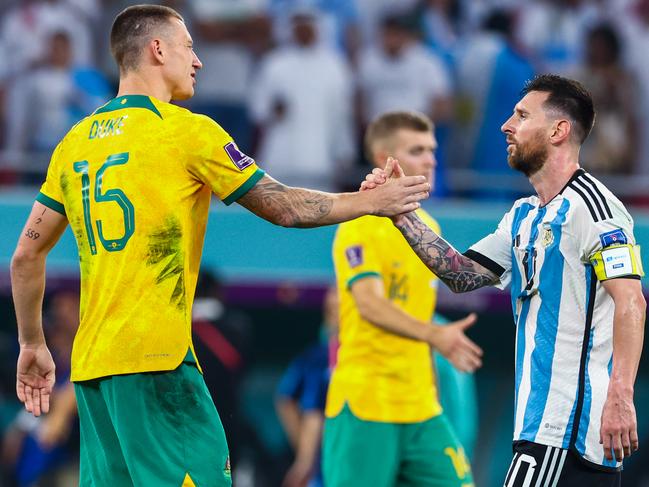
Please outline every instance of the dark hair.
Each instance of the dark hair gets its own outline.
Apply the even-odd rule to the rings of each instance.
[[[173,9],[165,6],[155,5],[134,5],[127,8],[117,15],[113,23],[110,36],[110,45],[112,54],[122,72],[137,68],[140,60],[141,51],[157,29],[167,24],[173,18],[184,21],[183,17]]]
[[[433,124],[429,117],[421,113],[413,111],[395,111],[382,114],[371,122],[366,131],[364,141],[367,159],[373,160],[372,148],[377,141],[391,136],[398,130],[403,129],[412,130],[418,132],[432,132],[433,128]]]
[[[544,92],[550,94],[544,104],[544,108],[560,112],[571,120],[575,136],[581,145],[584,142],[591,130],[595,119],[595,113],[591,95],[580,83],[574,80],[551,74],[542,74],[529,81],[521,92],[522,96],[534,91]]]

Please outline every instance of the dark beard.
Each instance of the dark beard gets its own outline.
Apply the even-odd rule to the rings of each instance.
[[[525,174],[525,176],[529,177],[538,172],[544,165],[548,155],[548,151],[546,147],[538,143],[528,143],[526,146],[517,145],[514,154],[508,156],[508,163],[510,167]]]

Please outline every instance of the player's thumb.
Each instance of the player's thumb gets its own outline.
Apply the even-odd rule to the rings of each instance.
[[[456,322],[457,325],[459,329],[465,330],[472,326],[476,323],[477,319],[477,317],[476,313],[470,313],[470,314]]]
[[[396,161],[392,157],[388,157],[386,163],[384,171],[386,180],[390,178],[393,175],[395,163]]]
[[[393,167],[394,165],[393,172],[393,176],[396,178],[400,178],[405,176],[405,174],[398,161],[399,160],[393,159]]]

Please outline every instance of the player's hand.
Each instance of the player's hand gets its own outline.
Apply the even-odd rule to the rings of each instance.
[[[282,483],[282,487],[307,487],[312,473],[312,466],[296,461],[291,466],[289,470],[286,474]]]
[[[443,326],[433,325],[434,326],[429,343],[436,349],[457,369],[463,372],[473,372],[482,365],[482,359],[483,351],[478,345],[466,336],[465,331],[476,322],[477,316],[474,312],[462,319]]]
[[[385,169],[386,181],[382,184],[378,185],[371,191],[366,191],[367,196],[372,199],[372,204],[373,208],[372,214],[383,216],[393,217],[413,211],[420,207],[419,201],[428,197],[430,189],[430,185],[424,176],[404,176],[402,170],[395,159],[389,158]]]
[[[37,345],[21,345],[17,366],[17,378],[16,389],[19,400],[24,404],[27,411],[37,417],[49,411],[50,397],[55,380],[55,364],[45,343]]]
[[[633,402],[633,391],[623,390],[611,382],[602,412],[600,434],[600,443],[604,448],[605,457],[609,460],[621,461],[639,449],[639,442],[637,430],[637,421],[635,408]]]

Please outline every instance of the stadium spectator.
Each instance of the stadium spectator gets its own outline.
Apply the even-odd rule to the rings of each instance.
[[[582,148],[580,155],[585,168],[597,174],[629,174],[635,169],[638,153],[638,134],[639,122],[636,111],[638,92],[635,78],[623,64],[620,58],[621,52],[620,40],[615,29],[610,24],[600,24],[589,30],[587,34],[585,63],[574,73],[574,78],[578,79],[590,92],[597,110],[597,122]]]
[[[425,48],[417,39],[412,20],[408,15],[386,17],[381,23],[381,35],[379,44],[363,53],[360,62],[358,76],[358,83],[360,91],[363,123],[367,124],[381,114],[393,110],[412,110],[424,113],[438,123],[447,121],[452,114],[452,89],[450,77],[444,64],[440,58]]]
[[[253,117],[260,129],[260,139],[257,158],[264,169],[291,185],[314,187],[323,190],[334,190],[337,186],[341,175],[354,158],[352,118],[352,76],[344,59],[330,47],[318,42],[316,11],[299,9],[292,13],[291,29],[293,40],[291,45],[279,46],[262,61],[251,91],[250,106]]]
[[[100,72],[85,65],[75,65],[73,61],[71,39],[65,31],[53,32],[47,40],[47,55],[39,67],[22,75],[19,83],[15,85],[12,96],[8,102],[13,108],[7,146],[10,153],[21,154],[31,153],[35,157],[43,157],[44,161],[38,172],[38,180],[42,178],[46,164],[46,159],[60,140],[72,126],[110,98],[110,88],[107,81]]]
[[[330,374],[330,366],[329,357],[332,339],[336,337],[338,325],[338,301],[336,288],[331,288],[326,291],[323,303],[323,320],[319,343],[310,346],[290,363],[279,383],[276,395],[276,411],[294,453],[294,460],[284,479],[283,487],[322,487],[323,483],[321,467],[320,454],[326,397]]]
[[[323,450],[324,483],[329,487],[418,485],[473,486],[471,469],[465,454],[440,406],[434,378],[430,347],[437,349],[461,370],[472,371],[480,365],[481,350],[462,333],[475,322],[476,316],[472,314],[457,322],[443,326],[430,325],[435,308],[437,279],[418,259],[389,220],[367,216],[340,225],[334,238],[333,252],[339,298],[339,350],[327,397]],[[433,185],[436,142],[431,121],[425,115],[414,112],[387,112],[372,122],[366,132],[366,149],[371,162],[382,168],[390,157],[397,157],[406,174],[424,175]],[[438,223],[421,209],[417,214],[439,233]]]
[[[587,29],[599,20],[602,14],[598,3],[587,0],[531,0],[523,5],[519,5],[516,35],[517,40],[528,54],[535,64],[536,69],[540,72],[549,72],[563,74],[573,71],[583,58],[585,33]]]
[[[201,73],[201,83],[197,86],[196,93],[189,105],[194,112],[204,114],[217,121],[233,137],[244,152],[251,151],[253,140],[253,125],[248,112],[247,102],[257,58],[270,48],[271,23],[267,13],[269,0],[249,0],[234,2],[230,0],[188,0],[187,3],[193,19],[193,26],[197,32],[196,47],[201,53],[205,66]]]
[[[527,84],[512,116],[501,126],[508,143],[508,165],[526,175],[538,194],[518,200],[501,221],[496,231],[460,254],[413,213],[395,218],[396,225],[422,260],[453,292],[467,292],[490,284],[501,288],[510,285],[516,333],[514,456],[503,483],[508,487],[536,484],[569,487],[577,485],[620,486],[622,461],[638,449],[638,435],[633,393],[643,342],[646,305],[640,280],[643,273],[639,249],[633,234],[633,220],[620,201],[601,183],[579,167],[579,149],[590,132],[595,115],[591,96],[578,82],[554,75],[541,75]],[[378,169],[362,187],[371,188],[387,177]]]
[[[477,197],[497,199],[511,196],[512,190],[502,183],[503,174],[507,169],[503,168],[502,159],[506,146],[499,130],[500,124],[510,116],[511,108],[519,98],[520,87],[535,74],[532,65],[517,49],[512,39],[513,21],[511,12],[506,10],[494,10],[485,18],[482,30],[468,36],[457,62],[458,104],[459,108],[452,138],[452,152],[458,161],[469,161],[462,164],[478,172],[482,182],[470,195]]]
[[[11,263],[12,290],[18,326],[17,394],[27,411],[37,417],[48,412],[56,370],[43,333],[41,316],[47,255],[70,223],[77,243],[81,270],[81,319],[73,348],[71,366],[80,420],[81,440],[81,485],[231,486],[231,470],[223,427],[199,369],[191,341],[191,309],[212,192],[227,203],[236,202],[269,222],[288,227],[311,227],[333,224],[367,214],[394,215],[414,210],[431,189],[423,177],[404,178],[369,192],[333,194],[285,186],[264,173],[213,120],[169,103],[193,96],[196,73],[202,66],[181,16],[174,10],[156,5],[138,5],[127,8],[116,17],[111,33],[111,47],[120,68],[118,96],[76,125],[56,147],[46,178],[21,235]]]
[[[279,44],[292,43],[291,13],[299,9],[310,9],[316,17],[317,29],[319,33],[318,42],[325,44],[328,48],[337,50],[344,57],[348,56],[352,60],[356,58],[360,45],[361,39],[359,24],[360,20],[356,5],[356,0],[270,0],[269,10],[273,18],[273,34]]]

